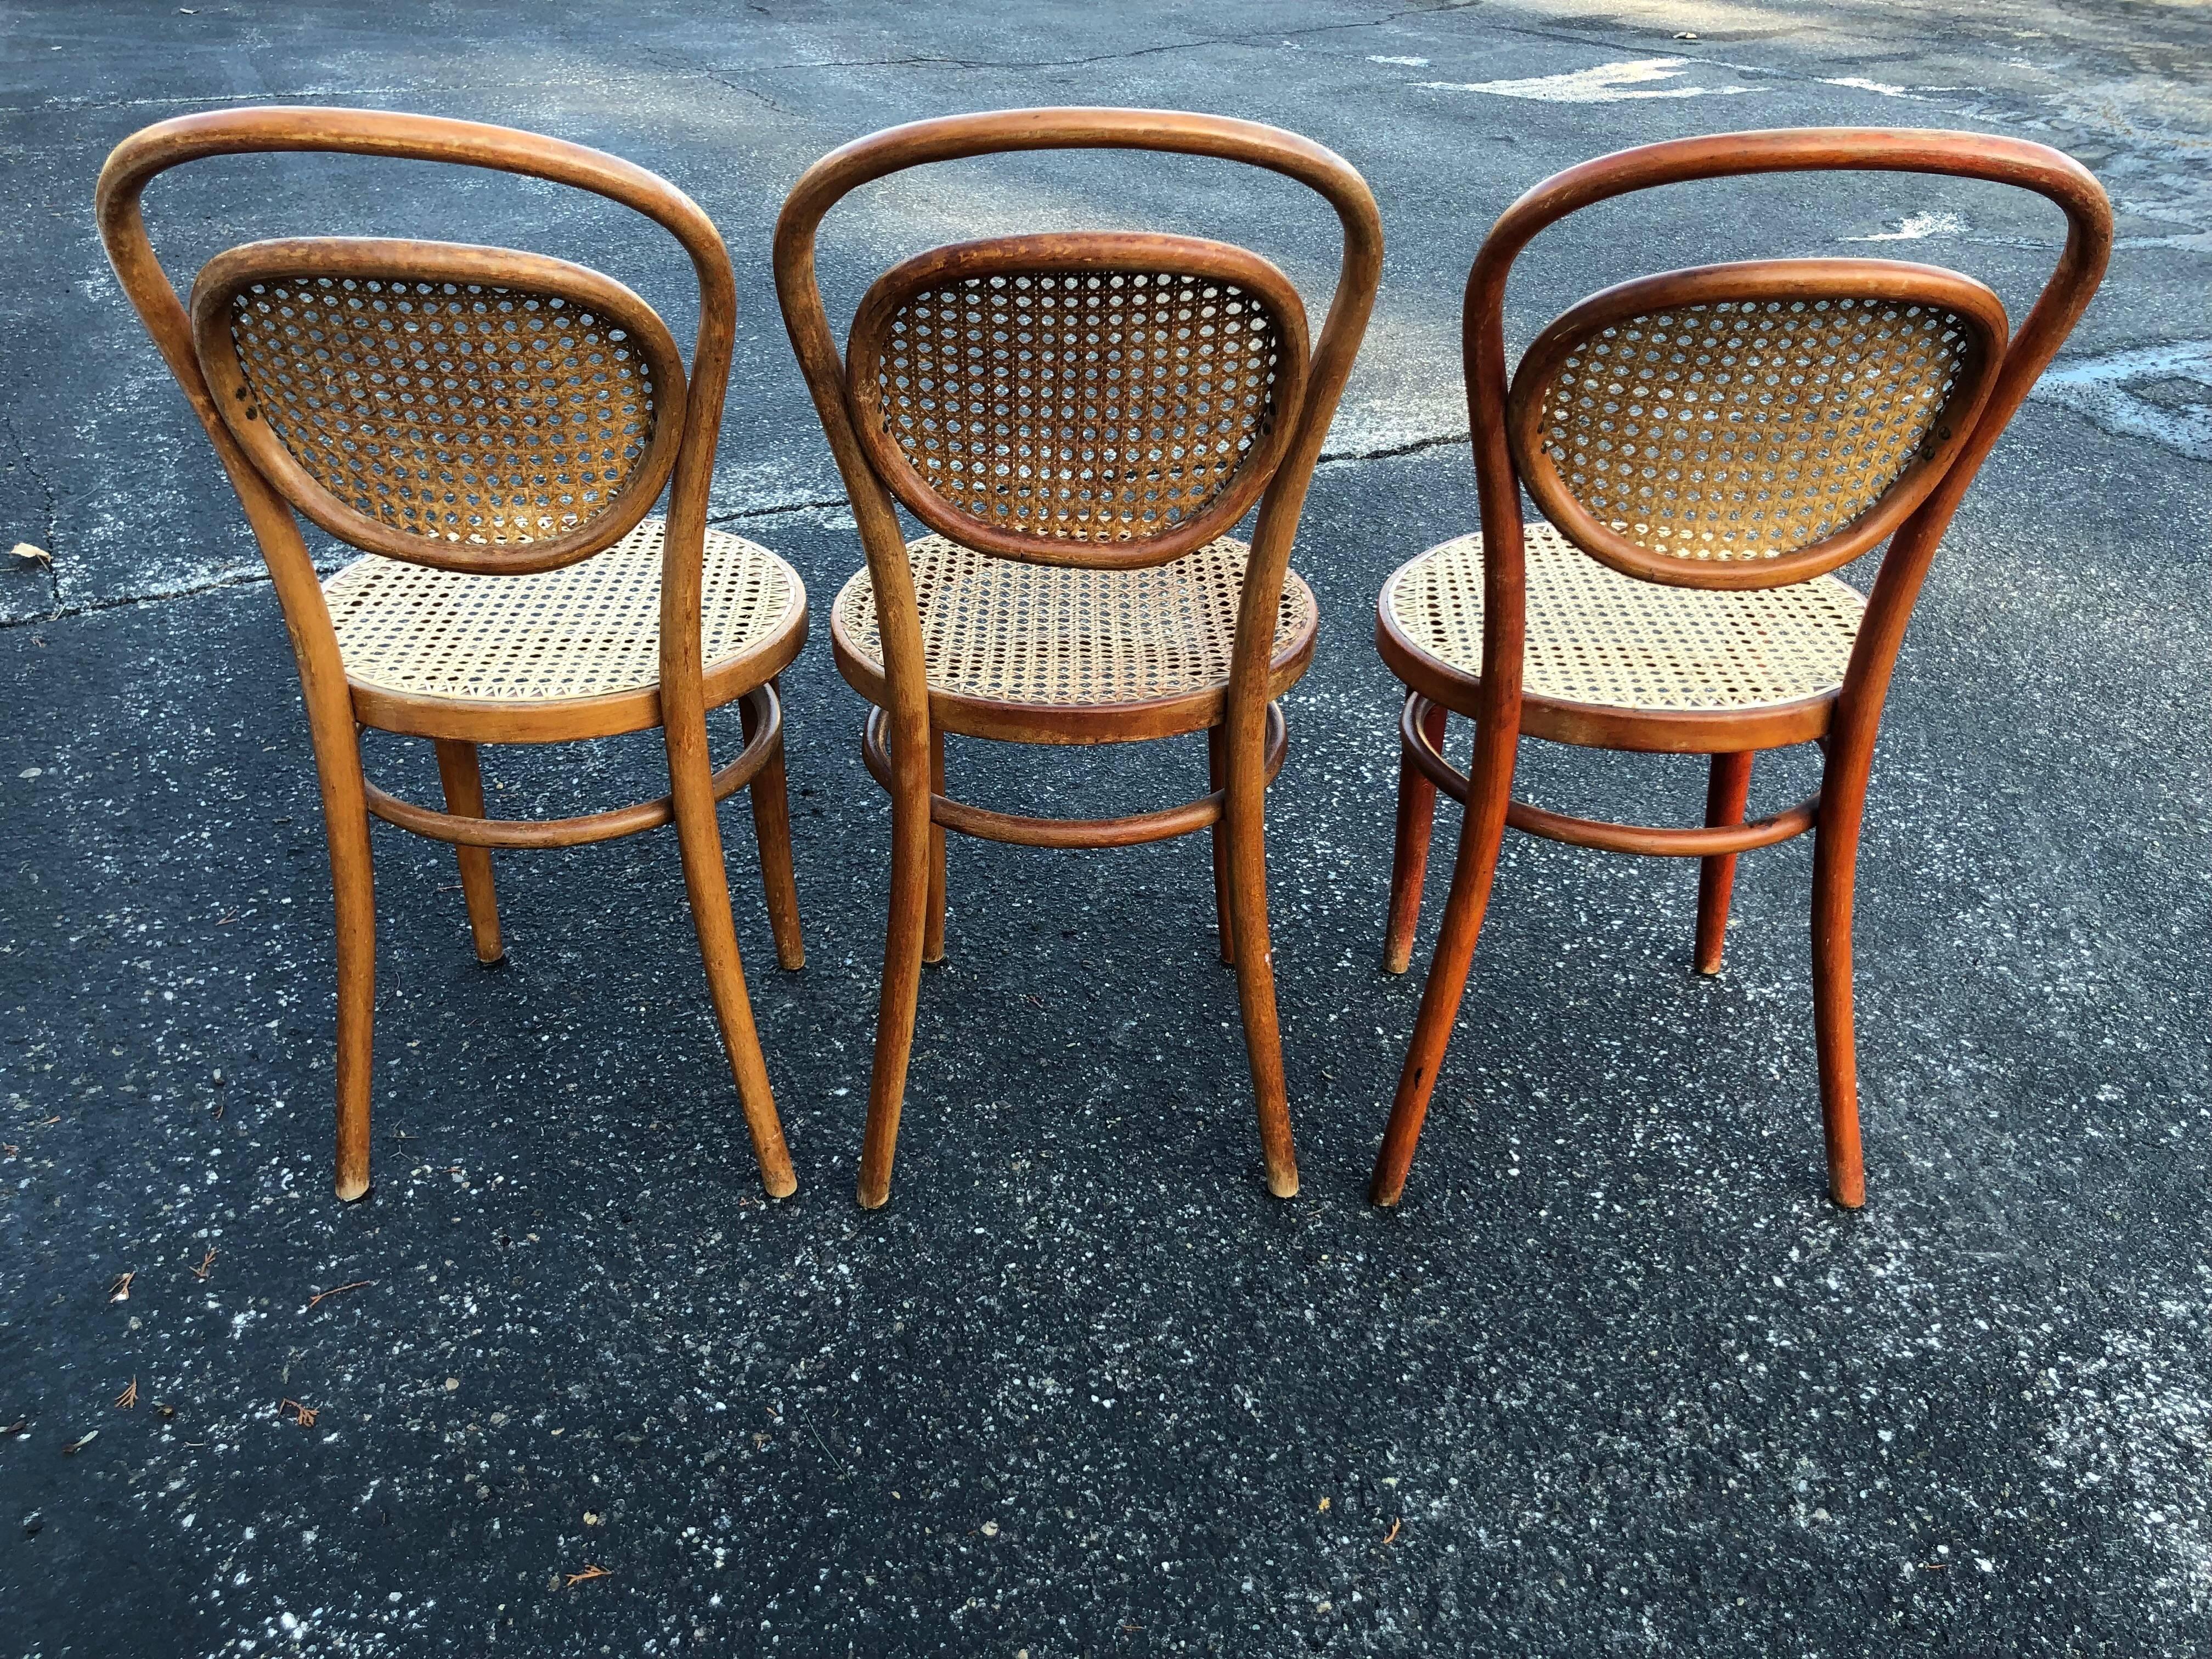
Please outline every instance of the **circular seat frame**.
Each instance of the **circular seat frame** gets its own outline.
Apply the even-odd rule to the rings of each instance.
[[[993,612],[980,619],[1003,657],[1047,653],[1073,659],[1075,647],[1049,636],[1050,621],[1073,609],[1063,589],[1096,607],[1099,626],[1081,642],[1091,653],[1134,653],[1145,641],[1116,640],[1111,611],[1124,590],[1168,585],[1193,562],[1215,556],[1188,586],[1187,598],[1223,610],[1232,636],[1246,544],[1224,538],[1170,563],[1127,570],[1073,569],[1002,559],[931,536],[909,544],[909,557],[948,566],[938,592],[979,577],[1001,590]],[[1054,700],[984,696],[944,685],[933,671],[928,698],[933,724],[949,732],[1024,743],[1089,744],[1144,740],[1209,729],[1223,720],[1229,686],[1231,637],[1197,637],[1196,632],[1176,642],[1218,662],[1218,675],[1184,675],[1197,683],[1186,691],[1138,699]],[[835,659],[846,682],[878,709],[888,705],[879,641],[875,640],[871,574],[865,566],[848,581],[830,611]],[[1298,681],[1310,665],[1317,636],[1318,607],[1308,586],[1293,572],[1287,572],[1267,695],[1271,702]],[[1009,636],[991,628],[1001,606],[1019,623],[1042,617],[1036,634]],[[936,607],[924,598],[924,641],[932,641]],[[1061,680],[1097,672],[1079,663],[1053,677]],[[1224,591],[1207,592],[1200,586],[1212,579],[1227,582]],[[1127,599],[1149,608],[1153,595],[1132,592]]]
[[[1850,613],[1832,683],[1811,695],[1767,701],[1720,694],[1704,700],[1717,706],[1664,708],[1565,698],[1522,685],[1520,730],[1526,735],[1571,744],[1650,752],[1708,754],[1778,747],[1818,740],[1829,728],[1863,600],[1835,577],[1821,577],[1794,587],[1735,592],[1655,585],[1618,574],[1581,551],[1549,525],[1532,520],[1525,530],[1529,620],[1528,651],[1532,665],[1547,651],[1566,654],[1575,641],[1564,637],[1538,637],[1542,589],[1554,583],[1566,602],[1585,604],[1595,617],[1593,636],[1608,617],[1627,615],[1657,629],[1723,637],[1762,611],[1789,611],[1775,620],[1793,624],[1802,638]],[[1399,612],[1402,584],[1462,548],[1471,568],[1456,626],[1480,647],[1482,616],[1480,532],[1437,545],[1400,568],[1386,580],[1377,604],[1376,640],[1380,655],[1401,680],[1427,700],[1472,719],[1480,711],[1481,673],[1444,657],[1414,637]],[[1767,678],[1828,680],[1827,666],[1795,663]],[[1700,611],[1740,612],[1705,623]]]
[[[616,545],[582,562],[538,574],[494,576],[443,571],[369,555],[325,580],[356,719],[376,730],[435,738],[518,743],[565,741],[653,729],[662,723],[658,648],[663,521],[648,518]],[[708,530],[702,590],[704,705],[719,708],[770,680],[795,659],[811,630],[807,593],[795,569],[769,550],[740,538]],[[500,668],[472,673],[508,632],[531,635],[526,647],[558,664],[574,692],[542,691]],[[500,696],[410,691],[400,684],[409,674],[500,684]]]

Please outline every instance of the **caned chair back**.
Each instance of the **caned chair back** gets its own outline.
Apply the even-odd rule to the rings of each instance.
[[[1814,129],[1721,135],[1656,144],[1586,162],[1535,185],[1502,215],[1470,272],[1463,321],[1468,395],[1482,503],[1488,584],[1509,606],[1520,582],[1522,488],[1558,531],[1607,566],[1653,582],[1707,588],[1767,588],[1811,580],[1889,541],[1886,568],[1904,562],[1911,592],[1972,477],[2093,295],[2109,254],[2112,216],[2103,191],[2083,167],[2054,149],[2024,141],[1936,131]],[[1856,258],[1752,261],[1670,272],[1624,283],[1581,301],[1543,330],[1508,380],[1502,332],[1506,278],[1522,249],[1547,226],[1601,201],[1673,182],[1782,172],[1840,170],[1936,173],[2002,182],[2045,195],[2067,214],[2068,240],[2050,280],[2015,337],[1996,295],[1974,278],[1931,265]]]
[[[1242,592],[1231,704],[1263,688],[1289,550],[1305,490],[1373,302],[1382,257],[1379,217],[1364,180],[1333,151],[1281,130],[1225,118],[1158,111],[1074,108],[1001,112],[925,121],[857,140],[817,162],[795,185],[776,228],[775,273],[788,331],[853,502],[878,607],[894,714],[921,711],[923,649],[896,499],[933,530],[986,553],[1036,563],[1124,568],[1162,564],[1203,546],[1231,529],[1256,501],[1261,510]],[[830,210],[861,184],[927,163],[1011,151],[1127,149],[1217,157],[1284,173],[1321,194],[1339,216],[1345,237],[1337,285],[1312,350],[1298,294],[1277,267],[1247,249],[1183,236],[1114,232],[1013,235],[938,248],[902,262],[875,281],[860,306],[841,356],[814,274],[817,231]],[[1255,733],[1264,696],[1249,710]]]
[[[123,285],[207,430],[255,529],[311,680],[336,657],[329,620],[292,512],[356,549],[447,570],[514,574],[557,569],[609,548],[637,526],[672,479],[663,547],[662,616],[661,647],[664,684],[681,694],[699,679],[698,605],[707,503],[734,330],[734,277],[719,234],[696,203],[658,176],[614,156],[555,139],[475,123],[367,110],[265,107],[183,117],[148,128],[119,144],[101,172],[97,200],[101,235]],[[623,283],[583,266],[528,252],[428,240],[312,237],[252,242],[215,256],[181,298],[154,255],[140,205],[147,184],[174,166],[217,156],[297,150],[453,163],[540,179],[596,194],[637,211],[672,234],[690,258],[699,291],[699,326],[689,370],[660,317]]]

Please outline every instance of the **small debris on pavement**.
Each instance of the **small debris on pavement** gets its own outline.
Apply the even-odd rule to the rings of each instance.
[[[210,1247],[206,1252],[200,1263],[190,1269],[196,1278],[204,1281],[208,1279],[212,1265],[216,1259],[217,1252]]]
[[[99,1431],[95,1429],[88,1432],[80,1437],[64,1445],[61,1449],[64,1455],[74,1455],[99,1437]]]
[[[135,1375],[126,1388],[118,1395],[113,1403],[116,1407],[121,1409],[130,1409],[137,1407],[138,1396],[138,1386]]]
[[[124,1272],[111,1285],[107,1298],[110,1303],[118,1303],[129,1300],[131,1283],[135,1278],[135,1270]]]
[[[11,550],[12,555],[19,559],[50,568],[52,562],[51,554],[46,550],[27,542],[17,542]]]
[[[566,1583],[569,1587],[594,1579],[610,1576],[609,1570],[593,1564],[587,1564],[584,1569],[578,1572],[566,1575]]]
[[[280,1401],[278,1410],[281,1421],[283,1414],[288,1408],[295,1413],[295,1421],[303,1429],[313,1426],[318,1415],[318,1408],[310,1407],[289,1397]]]
[[[312,1295],[305,1310],[311,1310],[322,1300],[356,1289],[368,1287],[375,1282],[362,1280],[341,1285]]]

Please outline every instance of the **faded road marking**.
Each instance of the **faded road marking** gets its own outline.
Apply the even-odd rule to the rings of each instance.
[[[1896,230],[1867,235],[1845,237],[1839,240],[1854,242],[1877,242],[1918,240],[1938,235],[1954,235],[1961,233],[1967,228],[1960,216],[1950,212],[1917,212],[1899,220]]]
[[[1820,83],[1872,92],[1887,97],[1922,101],[1917,94],[1900,86],[1881,82],[1861,76],[1824,77]],[[1936,90],[1948,90],[1951,88],[1933,88]]]
[[[1643,83],[1675,79],[1687,60],[1680,57],[1624,61],[1553,76],[1478,83],[1420,82],[1427,89],[1483,93],[1507,97],[1571,104],[1590,104],[1641,99],[1685,98],[1704,95],[1729,95],[1751,92],[1755,88],[1734,85],[1715,88],[1685,86],[1642,90]]]
[[[2032,395],[2081,414],[2105,430],[2118,435],[2148,438],[2195,460],[2212,462],[2212,339],[2142,347],[2062,366],[2046,372]]]

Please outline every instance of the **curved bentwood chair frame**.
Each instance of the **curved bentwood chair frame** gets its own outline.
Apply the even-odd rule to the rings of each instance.
[[[1378,614],[1377,647],[1407,686],[1398,836],[1384,965],[1407,967],[1437,788],[1466,805],[1442,932],[1370,1188],[1375,1203],[1399,1200],[1462,997],[1506,827],[1584,847],[1703,860],[1696,966],[1717,972],[1736,854],[1814,831],[1813,964],[1816,1038],[1830,1194],[1844,1207],[1864,1202],[1852,1013],[1851,926],[1856,851],[1878,725],[1908,617],[1942,535],[1977,470],[2089,301],[2110,255],[2111,209],[2096,179],[2067,155],[2033,143],[1948,132],[1838,129],[1747,132],[1663,143],[1589,161],[1539,183],[1504,212],[1482,246],[1465,289],[1462,344],[1481,523],[1479,661],[1448,662],[1410,637],[1387,595]],[[1584,300],[1543,331],[1509,381],[1502,322],[1506,281],[1516,259],[1540,230],[1590,204],[1665,184],[1741,175],[1820,170],[1892,171],[1976,178],[2039,191],[2065,211],[2069,235],[2052,275],[2015,337],[1994,294],[1956,272],[1864,258],[1765,261],[1673,272],[1628,283]],[[1618,608],[1645,583],[1753,594],[1820,580],[1888,538],[1855,635],[1845,622],[1834,675],[1808,695],[1738,708],[1659,708],[1540,696],[1523,690],[1531,574],[1537,558],[1599,561]],[[1712,757],[1705,828],[1650,828],[1567,817],[1512,798],[1513,769],[1522,732],[1565,743]],[[1824,750],[1820,790],[1788,811],[1742,822],[1753,752],[1808,741]],[[1441,758],[1449,713],[1475,720],[1472,765],[1462,775]],[[1831,420],[1832,447],[1805,444],[1805,428]],[[1811,354],[1784,337],[1799,329],[1826,337]],[[1523,527],[1523,489],[1550,522]],[[1917,400],[1899,441],[1900,388]],[[1858,599],[1831,580],[1825,587],[1856,612]],[[1880,419],[1856,396],[1891,399]]]
[[[368,1192],[374,957],[371,815],[454,846],[479,958],[502,958],[489,849],[578,845],[673,823],[713,998],[766,1190],[781,1197],[795,1188],[743,978],[715,812],[720,799],[750,785],[772,925],[783,964],[802,965],[775,678],[805,641],[804,588],[772,554],[708,531],[706,513],[734,331],[734,275],[717,230],[691,199],[652,173],[588,148],[495,126],[382,112],[270,106],[179,118],[139,131],[112,152],[97,186],[100,232],[119,279],[207,432],[258,538],[293,643],[316,756],[335,890],[338,980],[336,1191],[347,1200]],[[316,238],[256,242],[216,256],[181,297],[156,260],[141,214],[144,187],[165,170],[206,157],[301,150],[448,162],[545,179],[604,197],[653,220],[684,249],[696,278],[701,313],[689,371],[661,319],[628,288],[583,267],[517,251],[405,240]],[[617,810],[554,821],[486,817],[476,745],[604,737],[658,726],[665,737],[670,793]],[[359,742],[362,726],[433,738],[447,811],[400,801],[366,781]],[[490,693],[439,682],[436,659],[459,635],[511,647]],[[390,618],[383,674],[349,673],[331,603],[341,595],[352,610]],[[532,612],[598,608],[581,620],[599,659],[533,690],[530,669],[562,670],[560,629]],[[373,557],[319,582],[295,512]],[[709,762],[705,713],[740,699],[745,747],[720,771]],[[702,634],[709,539],[715,546],[717,654],[709,660]],[[665,523],[645,516],[669,484]]]
[[[1312,598],[1287,567],[1304,495],[1371,310],[1382,245],[1376,207],[1360,175],[1333,152],[1288,132],[1240,120],[1170,112],[1069,107],[957,116],[899,127],[848,143],[810,167],[791,194],[776,228],[775,273],[787,326],[847,486],[866,555],[872,615],[849,626],[842,599],[833,631],[841,672],[872,704],[863,752],[893,803],[891,895],[859,1200],[871,1208],[886,1200],[923,961],[943,957],[945,831],[1038,847],[1115,847],[1212,830],[1223,952],[1235,965],[1269,1190],[1289,1197],[1298,1187],[1277,1023],[1265,893],[1263,797],[1285,750],[1278,697],[1310,660]],[[1342,223],[1339,282],[1310,360],[1297,291],[1272,264],[1243,249],[1181,237],[1104,232],[997,238],[933,250],[882,276],[861,304],[842,358],[815,279],[816,232],[830,209],[862,184],[926,164],[1011,151],[1129,149],[1218,158],[1285,174],[1324,197]],[[924,634],[942,640],[962,592],[1050,580],[1052,566],[1108,574],[1159,570],[1210,569],[1235,628],[1224,672],[1187,676],[1162,695],[1024,695],[935,680]],[[1047,744],[1126,741],[1208,732],[1212,793],[1182,807],[1102,821],[1051,820],[986,811],[944,793],[945,733]],[[1079,678],[1118,649],[1111,605],[1101,606],[1051,673]],[[1221,539],[1256,501],[1259,518],[1249,550]],[[908,547],[895,507],[901,504],[939,535]]]

